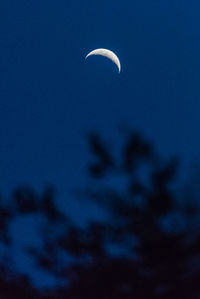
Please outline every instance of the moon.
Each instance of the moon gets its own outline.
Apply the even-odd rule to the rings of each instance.
[[[119,59],[116,54],[112,51],[107,49],[99,48],[100,49],[96,49],[88,53],[86,57],[85,58],[86,60],[89,56],[94,55],[100,55],[106,57],[115,63],[118,68],[119,74],[121,70],[121,65]]]

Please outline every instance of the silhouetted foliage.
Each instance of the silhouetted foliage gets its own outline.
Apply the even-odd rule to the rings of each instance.
[[[112,163],[103,163],[103,170],[99,179],[114,165],[112,175],[120,175],[126,177],[126,182],[120,181],[124,188],[120,190],[115,182],[111,187],[108,183],[108,177],[100,184],[93,184],[85,193],[89,200],[95,201],[111,213],[108,221],[100,225],[92,224],[87,231],[89,238],[85,238],[85,231],[79,234],[73,234],[73,242],[70,242],[70,253],[86,257],[86,261],[71,267],[65,274],[72,281],[67,293],[68,298],[180,298],[200,298],[200,288],[198,282],[200,275],[200,260],[199,231],[188,231],[184,229],[177,231],[176,227],[170,230],[162,225],[164,221],[179,212],[173,184],[178,168],[178,161],[174,158],[164,162],[147,141],[137,134],[131,133],[122,148],[121,160],[116,161],[109,152],[109,159]],[[108,150],[102,146],[95,153],[100,162]],[[196,266],[195,272],[191,260],[195,255]],[[92,165],[93,169],[99,168],[99,162]],[[96,173],[92,173],[96,179]]]
[[[95,156],[97,160],[97,162],[91,165],[90,165],[89,169],[90,173],[93,177],[102,177],[107,169],[111,168],[114,166],[113,163],[111,156],[109,152],[99,135],[92,133],[93,134],[89,134],[89,142],[91,150],[91,151]]]
[[[0,298],[66,298],[70,299],[80,298],[86,299],[95,298],[99,299],[160,298],[191,298],[196,299],[200,298],[200,227],[196,226],[186,227],[183,222],[192,218],[197,209],[194,202],[189,209],[190,199],[188,194],[188,207],[186,202],[183,207],[177,199],[177,190],[175,190],[175,181],[179,166],[177,158],[162,160],[151,144],[140,135],[131,132],[122,146],[119,158],[115,157],[98,134],[89,134],[89,143],[91,151],[95,155],[95,160],[88,168],[89,175],[94,179],[90,186],[81,191],[83,203],[90,209],[90,201],[94,202],[105,211],[105,219],[101,221],[92,221],[85,227],[80,228],[70,221],[68,217],[58,209],[55,200],[55,193],[53,187],[48,187],[41,196],[37,194],[30,188],[20,188],[14,192],[10,206],[0,205],[1,218],[0,223],[0,232],[3,232],[1,241],[9,240],[8,225],[11,220],[20,215],[39,215],[43,218],[40,233],[43,241],[42,246],[26,248],[28,253],[34,258],[38,267],[47,271],[64,282],[64,286],[44,293],[40,292],[33,287],[28,279],[25,280],[15,273],[14,279],[7,267],[2,265],[3,270],[0,274]],[[14,291],[9,290],[6,276],[10,277],[9,284]]]
[[[23,214],[26,213],[33,213],[39,211],[39,203],[37,200],[37,196],[33,190],[29,187],[25,187],[23,188],[19,188],[16,190],[15,191],[13,195],[13,198],[16,204],[16,212]]]

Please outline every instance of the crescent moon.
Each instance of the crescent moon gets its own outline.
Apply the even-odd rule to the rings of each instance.
[[[89,56],[94,55],[100,55],[106,57],[112,61],[117,65],[119,72],[120,74],[121,69],[121,65],[119,59],[115,53],[107,49],[99,48],[100,49],[96,49],[90,52],[89,53],[85,58],[86,60]]]

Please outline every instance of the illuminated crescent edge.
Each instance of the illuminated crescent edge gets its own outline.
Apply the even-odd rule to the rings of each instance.
[[[86,60],[89,56],[94,55],[100,55],[106,57],[111,60],[117,65],[119,72],[120,74],[121,69],[121,65],[119,59],[115,53],[107,49],[99,48],[100,49],[96,49],[88,53],[86,57],[85,58]]]

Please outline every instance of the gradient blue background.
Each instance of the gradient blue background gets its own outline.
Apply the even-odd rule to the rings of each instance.
[[[172,0],[165,1],[153,0],[115,1],[111,0],[95,1],[89,0],[83,1],[65,0],[55,1],[23,0],[15,1],[7,0],[0,2],[0,189],[4,196],[10,196],[12,190],[19,185],[29,184],[41,192],[48,182],[54,184],[58,190],[57,199],[59,204],[73,215],[84,218],[89,213],[93,214],[93,210],[80,210],[73,198],[72,191],[78,186],[84,185],[86,181],[85,166],[90,157],[84,135],[88,130],[97,129],[106,137],[111,145],[118,137],[118,127],[122,124],[127,124],[143,133],[156,145],[159,152],[166,156],[177,154],[185,164],[184,172],[190,171],[190,163],[199,159],[200,141],[200,1]],[[119,76],[115,65],[103,57],[91,57],[86,61],[84,57],[90,51],[99,47],[108,48],[115,51],[121,60],[122,70]],[[21,223],[20,230],[26,240],[30,234]],[[19,256],[20,265],[26,263]],[[15,233],[16,241],[20,240]],[[31,242],[34,237],[29,237]]]

